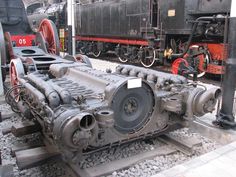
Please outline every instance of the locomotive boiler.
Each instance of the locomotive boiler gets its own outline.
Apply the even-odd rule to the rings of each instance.
[[[17,75],[17,82],[7,94],[7,99],[11,104],[15,110],[28,119],[39,123],[47,143],[57,148],[64,156],[67,161],[77,160],[86,151],[99,150],[100,148],[109,147],[142,138],[151,137],[168,129],[169,126],[175,122],[186,120],[192,120],[196,116],[200,116],[213,111],[217,100],[221,93],[221,90],[217,88],[207,90],[203,87],[188,82],[184,77],[155,71],[151,71],[143,68],[121,65],[116,68],[116,72],[112,73],[99,71],[92,68],[88,64],[66,60],[54,55],[42,55],[40,58],[37,54],[42,53],[41,49],[34,48],[28,49],[29,51],[26,58],[24,53],[26,49],[17,49],[18,58],[11,61],[11,68]],[[13,84],[16,79],[12,78]]]

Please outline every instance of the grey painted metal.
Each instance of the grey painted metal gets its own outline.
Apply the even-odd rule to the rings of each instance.
[[[221,91],[217,88],[207,91],[188,82],[186,78],[133,66],[123,65],[118,66],[115,73],[106,73],[94,69],[85,63],[75,62],[63,59],[57,56],[44,54],[40,60],[34,54],[25,56],[21,55],[23,51],[19,48],[16,50],[26,71],[28,71],[26,75],[19,78],[21,95],[18,103],[18,110],[24,114],[27,118],[32,119],[32,115],[38,121],[42,128],[46,139],[61,152],[67,161],[74,162],[78,161],[82,153],[98,150],[111,146],[135,140],[141,137],[146,138],[160,133],[164,131],[175,122],[194,119],[194,116],[200,116],[213,111],[218,96]],[[37,48],[29,48],[37,53],[43,52]],[[36,68],[32,70],[32,62]],[[46,67],[39,67],[38,63],[43,65]],[[31,58],[30,64],[28,58]]]

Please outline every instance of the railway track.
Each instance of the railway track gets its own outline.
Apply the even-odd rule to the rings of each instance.
[[[202,145],[201,140],[193,137],[182,139],[166,133],[160,136],[155,140],[160,142],[160,146],[149,149],[140,154],[135,154],[129,157],[124,158],[112,161],[108,163],[102,163],[96,166],[92,167],[85,168],[81,168],[82,164],[67,163],[68,166],[66,170],[68,174],[75,176],[86,177],[105,176],[111,174],[115,171],[118,171],[129,168],[138,163],[142,161],[152,159],[158,156],[166,156],[174,154],[180,152],[188,156],[194,153],[194,147]],[[14,145],[11,149],[11,155],[16,158],[17,167],[21,170],[31,168],[39,165],[48,160],[52,159],[56,159],[60,160],[60,155],[58,151],[42,143],[35,144],[25,143],[27,144]],[[12,125],[11,128],[6,128],[12,131],[3,131],[3,132],[11,133],[17,137],[21,137],[29,134],[38,132],[37,126],[31,122],[24,122],[26,123]],[[150,144],[153,144],[153,137],[145,141],[149,141]],[[181,127],[180,125],[176,125],[171,128],[176,129]],[[113,147],[115,152],[118,147]],[[72,171],[69,170],[72,169]]]
[[[77,174],[82,177],[84,176],[93,177],[104,176],[109,175],[117,171],[120,171],[129,168],[142,161],[149,160],[154,158],[176,154],[178,151],[183,153],[186,155],[191,155],[193,152],[194,147],[199,146],[201,146],[201,141],[198,139],[184,139],[186,140],[177,139],[174,137],[170,135],[166,134],[159,136],[158,141],[163,142],[159,147],[154,148],[151,150],[125,158],[112,161],[113,162],[101,164],[94,167],[87,168],[83,169],[77,168],[79,167],[75,164],[70,164],[70,166],[75,172]]]

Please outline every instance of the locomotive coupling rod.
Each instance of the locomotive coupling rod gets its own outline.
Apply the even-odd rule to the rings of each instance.
[[[226,66],[223,83],[222,89],[223,91],[222,100],[222,104],[221,108],[219,112],[216,116],[216,120],[212,123],[222,128],[236,128],[236,124],[234,115],[233,114],[234,97],[235,93],[236,85],[236,27],[235,29],[236,23],[236,13],[235,15],[230,17],[229,24],[229,57],[226,61]],[[236,1],[231,2],[235,2],[235,6],[236,8]]]

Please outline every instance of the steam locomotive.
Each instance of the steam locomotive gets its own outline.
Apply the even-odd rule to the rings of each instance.
[[[96,56],[102,52],[109,50],[114,50],[120,61],[124,63],[128,61],[133,62],[139,60],[144,67],[150,67],[156,64],[161,65],[172,65],[172,72],[176,74],[184,74],[194,72],[203,73],[220,74],[224,73],[223,69],[224,61],[227,57],[227,39],[228,17],[230,10],[231,0],[136,0],[106,0],[108,1],[79,5],[77,7],[77,46],[79,51],[83,53],[92,53]]]
[[[207,73],[219,75],[224,73],[224,62],[227,57],[227,39],[228,17],[230,10],[231,0],[219,0],[215,1],[211,0],[168,0],[164,1],[160,0],[108,0],[100,2],[96,1],[92,3],[81,3],[76,5],[76,29],[77,51],[83,54],[91,54],[96,57],[108,51],[114,51],[121,63],[132,62],[139,62],[145,67],[151,67],[155,65],[163,65],[172,66],[172,73],[185,75],[191,73],[197,73],[201,76]],[[61,7],[62,3],[58,4],[54,4],[43,12],[48,14],[49,18],[54,19],[58,27],[63,29],[65,24],[66,8],[55,8],[56,6]],[[65,2],[62,6],[66,6]],[[66,42],[63,38],[62,42]]]

